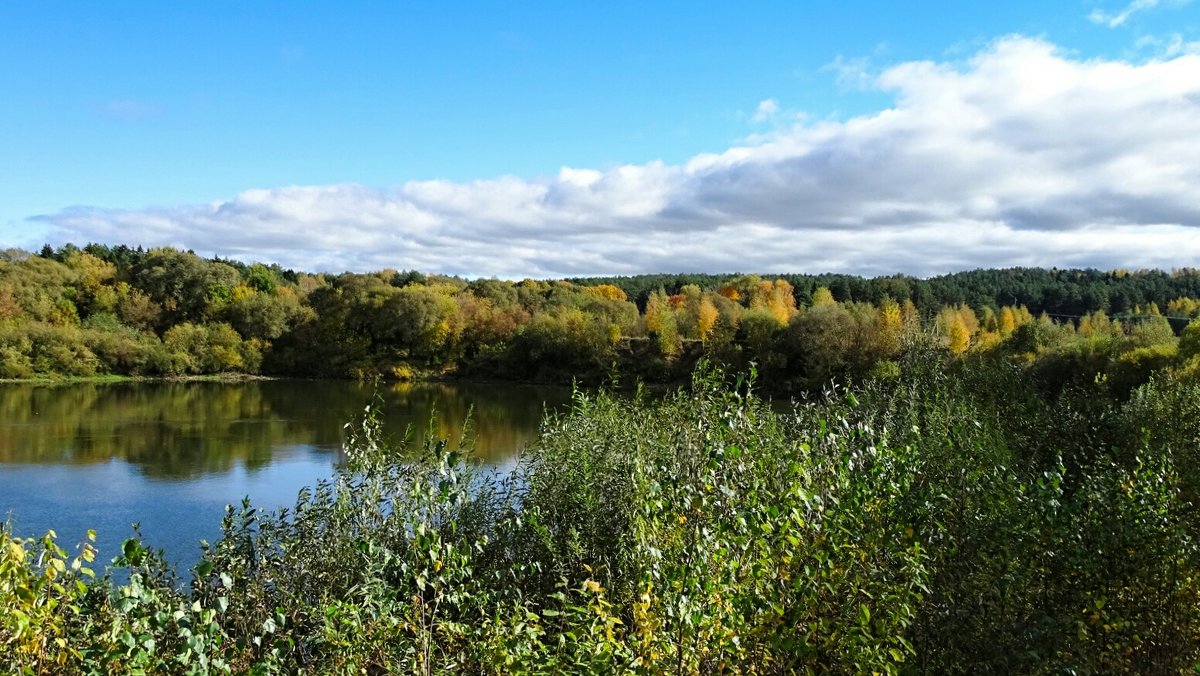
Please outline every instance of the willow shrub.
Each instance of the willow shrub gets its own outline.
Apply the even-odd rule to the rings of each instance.
[[[227,509],[221,539],[205,549],[186,588],[139,539],[129,540],[115,561],[122,574],[87,583],[88,546],[75,564],[53,542],[4,539],[0,562],[0,669],[20,673],[1004,673],[1187,672],[1200,662],[1200,577],[1194,493],[1195,423],[1177,416],[1195,408],[1196,386],[1161,378],[1138,391],[1128,404],[1043,397],[1022,372],[991,361],[946,367],[941,353],[915,348],[898,363],[899,374],[779,408],[753,395],[753,379],[732,381],[701,368],[690,387],[660,396],[578,392],[571,412],[546,418],[539,441],[503,477],[471,461],[470,440],[411,442],[387,439],[373,407],[349,430],[345,466],[333,479],[301,492],[294,509],[262,514],[248,503]]]
[[[604,394],[579,396],[571,414],[548,422],[537,454],[524,470],[522,503],[531,534],[523,557],[553,564],[547,575],[573,580],[591,574],[601,580],[622,617],[619,634],[625,668],[678,672],[789,672],[797,670],[893,671],[913,656],[903,631],[915,616],[924,580],[923,549],[895,508],[912,479],[906,450],[877,445],[866,430],[841,417],[802,432],[747,391],[749,382],[723,386],[717,375],[701,372],[691,388],[655,401],[643,394],[631,400]]]
[[[8,673],[48,673],[78,662],[81,657],[76,631],[84,614],[83,602],[88,592],[87,581],[95,576],[90,566],[95,556],[94,533],[90,532],[78,555],[72,558],[55,541],[56,535],[52,530],[39,540],[14,538],[7,525],[1,525],[0,533],[0,653],[5,654],[0,663]]]

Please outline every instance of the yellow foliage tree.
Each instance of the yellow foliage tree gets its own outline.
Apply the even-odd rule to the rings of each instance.
[[[714,328],[719,317],[719,312],[712,300],[706,296],[700,302],[698,313],[698,330],[700,339],[706,343]]]
[[[812,307],[816,307],[833,304],[836,302],[830,290],[824,286],[820,286],[812,293]]]
[[[232,289],[230,299],[230,303],[235,303],[247,301],[253,297],[258,293],[256,289],[245,284],[240,284]]]
[[[1169,314],[1175,316],[1193,317],[1200,316],[1200,301],[1187,297],[1181,297],[1168,302],[1167,309]]]
[[[975,345],[977,351],[985,352],[997,348],[1002,342],[1002,338],[1000,334],[994,331],[984,331],[977,334]]]
[[[900,342],[904,326],[903,312],[900,306],[889,297],[885,296],[882,300],[878,309],[880,325],[880,341],[885,353],[890,355],[899,350]]]
[[[966,351],[970,345],[970,333],[961,315],[956,314],[950,323],[948,330],[949,348],[952,354],[960,354]]]
[[[758,309],[765,310],[771,314],[781,326],[785,325],[797,312],[795,303],[794,290],[791,284],[781,278],[771,282],[764,280],[759,281],[752,287],[750,309]]]
[[[1011,307],[1005,306],[1000,311],[997,322],[998,326],[998,330],[1001,336],[1006,337],[1012,334],[1017,327],[1016,320],[1016,315]]]
[[[1031,323],[1035,320],[1034,319],[1031,313],[1026,306],[1022,305],[1015,309],[1015,314],[1016,328]]]
[[[784,325],[797,313],[794,290],[791,284],[782,279],[776,279],[773,284],[772,291],[770,309],[773,315]]]
[[[721,286],[717,293],[721,296],[733,301],[737,302],[742,299],[742,295],[740,291],[730,284],[726,284]]]
[[[979,319],[981,331],[994,333],[998,333],[998,318],[994,309],[989,306],[984,306],[981,312],[981,315]]]
[[[66,258],[64,262],[67,266],[78,273],[81,281],[85,288],[91,289],[113,280],[116,275],[116,268],[111,264],[91,254],[84,252],[74,252]]]
[[[0,320],[21,316],[23,312],[18,301],[10,288],[0,286]]]
[[[602,284],[596,286],[584,287],[584,291],[589,294],[606,300],[627,301],[627,295],[622,289],[610,284]]]
[[[117,295],[112,284],[116,276],[116,266],[88,253],[77,251],[68,256],[63,263],[78,274],[82,293],[76,299],[82,309],[86,309],[89,313],[102,312],[114,312],[117,301]]]
[[[1082,337],[1086,338],[1102,336],[1118,336],[1123,333],[1119,325],[1112,322],[1102,309],[1081,318],[1077,332]]]
[[[962,354],[969,348],[972,334],[968,326],[961,308],[947,307],[938,313],[937,326],[942,335],[946,338],[948,348],[952,354]]]
[[[650,294],[647,300],[644,315],[644,320],[647,331],[655,333],[660,333],[665,329],[668,322],[669,315],[673,324],[673,311],[666,295],[661,289]]]
[[[975,313],[967,304],[963,303],[958,306],[957,311],[963,322],[965,328],[971,337],[978,332],[980,328],[980,323]]]

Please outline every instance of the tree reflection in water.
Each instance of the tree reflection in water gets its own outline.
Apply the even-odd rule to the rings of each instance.
[[[371,384],[334,381],[255,381],[234,383],[206,382],[164,383],[0,384],[0,520],[8,520],[20,535],[40,535],[53,528],[66,544],[81,539],[88,528],[98,531],[101,562],[110,559],[138,521],[149,545],[160,548],[183,570],[199,556],[198,541],[217,537],[224,504],[238,504],[247,494],[257,508],[272,510],[293,504],[298,490],[332,475],[339,461],[345,423],[360,417],[375,391]],[[381,386],[385,430],[398,437],[410,426],[416,442],[428,429],[436,411],[434,432],[439,438],[458,439],[469,417],[479,459],[503,469],[510,458],[536,436],[544,409],[564,407],[570,397],[568,389],[493,385],[402,384]]]

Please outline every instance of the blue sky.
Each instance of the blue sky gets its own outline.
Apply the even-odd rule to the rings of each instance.
[[[1157,197],[1150,188],[1133,195],[1110,173],[1049,205],[1039,189],[919,185],[944,157],[879,153],[916,133],[904,124],[885,135],[856,135],[871,122],[888,124],[890,109],[915,114],[940,96],[981,104],[956,82],[991,77],[1020,91],[1028,80],[1005,78],[1032,57],[1069,69],[1049,86],[1096,99],[1100,109],[1079,109],[1077,121],[1027,118],[1020,124],[1041,130],[1041,148],[1024,146],[999,123],[1021,111],[999,111],[987,138],[963,141],[1003,146],[1019,155],[1014,175],[1028,174],[1030,157],[1066,153],[1053,124],[1148,125],[1134,119],[1185,121],[1113,150],[1120,167],[1138,164],[1137,148],[1193,134],[1184,114],[1200,100],[1172,89],[1200,51],[1200,10],[1179,0],[1053,2],[504,3],[77,3],[0,1],[0,245],[29,247],[65,241],[187,246],[208,253],[328,270],[397,267],[508,277],[786,266],[790,270],[933,273],[977,265],[1121,263],[1111,250],[1129,253],[1129,267],[1194,265],[1196,223],[1187,209],[1136,209],[1131,203],[1185,203],[1196,195],[1183,186],[1198,168],[1185,159],[1173,174],[1144,177],[1185,191]],[[818,159],[854,156],[889,183],[857,185],[832,204],[823,203],[838,169]],[[1138,70],[1125,91],[1145,97],[1125,106],[1109,106],[1106,85],[1085,73],[1098,62]],[[934,228],[975,234],[958,242],[960,253],[922,249],[940,240]],[[863,244],[879,226],[902,246],[881,252]],[[1080,173],[1058,164],[1042,167],[1050,184]],[[754,243],[778,238],[793,242],[771,258]],[[941,203],[976,201],[993,209],[964,214]],[[916,72],[922,63],[961,75],[947,80]],[[811,183],[825,186],[804,201],[793,188]],[[812,203],[821,220],[796,217]],[[920,93],[928,80],[949,93]],[[1112,199],[1107,211],[1081,204]],[[1080,137],[1074,150],[1095,146],[1094,139]],[[1156,242],[1132,252],[1127,242]],[[854,210],[874,202],[870,216]],[[935,124],[920,132],[939,138]]]

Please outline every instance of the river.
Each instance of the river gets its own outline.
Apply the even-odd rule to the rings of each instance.
[[[136,521],[147,544],[160,549],[183,572],[198,559],[200,539],[215,540],[225,504],[237,504],[247,495],[256,507],[271,510],[294,504],[297,491],[337,472],[345,423],[359,418],[375,393],[371,385],[347,381],[157,382],[0,385],[0,513],[20,536],[35,536],[54,528],[62,546],[71,552],[89,528],[97,531],[101,562],[111,560]],[[503,471],[536,435],[545,408],[564,409],[571,394],[566,389],[492,384],[396,384],[380,386],[385,430],[399,438],[408,427],[419,440],[431,427],[435,436],[457,441],[470,418],[477,458]]]

